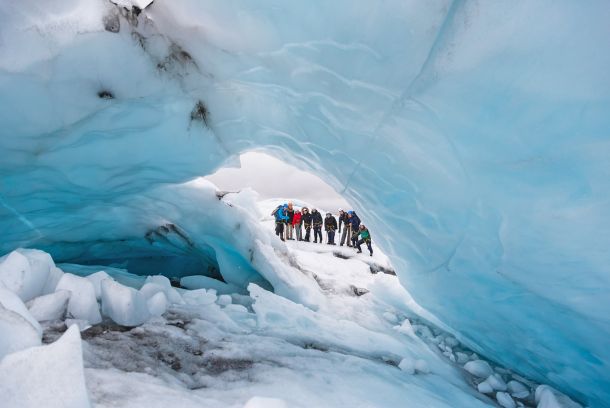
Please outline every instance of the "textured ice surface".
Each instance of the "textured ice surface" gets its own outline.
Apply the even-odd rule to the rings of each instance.
[[[392,257],[400,277],[418,301],[461,334],[462,340],[537,379],[549,382],[592,404],[610,400],[609,298],[610,186],[609,148],[610,108],[610,8],[605,0],[489,2],[436,0],[423,2],[391,1],[354,7],[351,1],[280,3],[274,0],[217,2],[189,0],[155,1],[138,16],[120,11],[108,1],[24,1],[0,1],[0,122],[5,136],[0,139],[0,221],[2,254],[21,246],[46,248],[58,261],[116,264],[149,271],[151,258],[188,276],[197,267],[219,268],[230,282],[245,288],[250,281],[270,283],[282,295],[314,307],[322,301],[304,280],[296,280],[273,260],[276,249],[256,244],[259,236],[239,222],[242,216],[226,218],[222,200],[184,188],[165,186],[210,173],[249,149],[261,149],[312,170],[345,194],[365,218],[375,237]],[[180,229],[160,228],[170,223]]]
[[[76,327],[70,327],[62,337],[52,344],[44,346],[28,348],[5,357],[0,362],[0,394],[2,398],[0,405],[8,407],[31,408],[49,407],[86,408],[90,406],[89,399],[85,383],[80,335]]]

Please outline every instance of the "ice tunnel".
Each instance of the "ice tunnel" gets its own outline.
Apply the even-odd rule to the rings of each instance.
[[[228,281],[267,281],[277,290],[286,284],[273,267],[271,253],[254,262],[245,243],[252,231],[236,231],[215,194],[191,191],[186,182],[211,173],[253,148],[287,158],[326,180],[360,209],[392,258],[402,282],[422,305],[459,333],[475,349],[532,378],[549,383],[591,406],[610,400],[610,272],[610,182],[610,23],[610,5],[605,1],[478,2],[465,0],[401,1],[360,4],[342,0],[332,2],[230,1],[5,1],[0,1],[0,222],[2,254],[20,246],[46,249],[63,262],[131,261],[145,269],[163,262],[188,270],[214,267],[235,271]],[[284,292],[299,298],[304,288],[286,286]]]

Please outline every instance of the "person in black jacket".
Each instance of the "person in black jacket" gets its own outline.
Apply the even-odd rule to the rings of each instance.
[[[323,220],[321,215],[316,209],[312,209],[312,219],[314,234],[314,243],[318,243],[318,236],[321,244],[322,242],[322,235],[321,231],[323,223]]]
[[[313,218],[311,213],[310,215],[308,208],[303,206],[302,211],[302,221],[306,232],[305,236],[304,241],[310,242],[310,234],[312,226]]]
[[[353,247],[355,248],[359,232],[359,227],[361,222],[359,217],[358,216],[355,212],[356,211],[348,211],[349,222],[351,227],[352,234],[351,239]]]
[[[338,231],[341,237],[340,242],[340,246],[343,246],[347,242],[347,246],[351,248],[351,226],[349,220],[348,213],[339,208],[339,218]],[[343,226],[343,232],[341,235],[342,228]]]
[[[324,226],[325,230],[327,233],[327,244],[330,245],[335,245],[334,239],[335,233],[336,228],[337,230],[337,222],[335,218],[331,213],[327,213],[325,218],[324,221]]]

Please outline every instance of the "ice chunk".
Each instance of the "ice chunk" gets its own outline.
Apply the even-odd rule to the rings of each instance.
[[[147,306],[149,311],[152,316],[161,316],[167,309],[168,305],[168,301],[165,293],[161,291],[156,293],[150,297],[147,301]]]
[[[7,309],[11,311],[15,312],[21,316],[30,323],[37,332],[42,333],[42,329],[37,320],[31,313],[27,308],[19,297],[14,293],[6,289],[0,288],[0,303]]]
[[[482,393],[489,394],[493,392],[494,390],[490,383],[486,380],[477,385],[477,387],[478,391]]]
[[[47,280],[43,288],[42,294],[50,294],[55,292],[57,285],[64,273],[61,269],[54,265],[49,268],[49,272]]]
[[[59,319],[63,318],[66,312],[71,293],[66,290],[59,290],[50,294],[37,297],[27,303],[28,308],[33,317],[38,321],[46,321]]]
[[[232,299],[230,295],[229,295],[223,294],[225,295],[220,295],[217,300],[217,303],[221,306],[226,306],[232,303]]]
[[[224,309],[226,313],[227,312],[246,313],[248,313],[248,309],[244,306],[240,304],[228,304],[230,305],[226,305]]]
[[[559,392],[553,388],[547,385],[541,385],[536,388],[535,393],[535,399],[537,404],[537,408],[582,408],[582,406],[572,400],[567,396]]]
[[[217,296],[213,290],[199,289],[195,290],[190,290],[183,293],[183,298],[186,303],[190,305],[201,305],[203,306],[212,304],[216,302]]]
[[[275,398],[261,397],[256,396],[249,399],[243,408],[288,408],[287,403],[283,400]]]
[[[499,405],[505,408],[516,408],[516,405],[514,401],[511,396],[507,393],[503,392],[497,392],[496,397],[497,400]]]
[[[80,319],[67,319],[66,318],[65,323],[67,327],[76,326],[81,332],[93,326],[88,322],[88,321]]]
[[[56,407],[69,408],[82,408],[91,407],[85,384],[82,356],[81,340],[78,330],[71,326],[62,337],[50,345],[26,349],[6,356],[0,363],[0,394],[2,401],[2,406],[25,408]]]
[[[507,389],[507,385],[500,375],[498,374],[493,374],[488,377],[486,381],[492,386],[494,390],[499,391],[506,391]]]
[[[190,289],[214,289],[220,294],[226,294],[243,292],[243,290],[234,284],[226,283],[220,281],[206,276],[198,275],[191,276],[187,276],[180,279],[180,284],[183,288]]]
[[[120,283],[110,280],[104,280],[101,282],[102,298],[102,313],[117,323],[126,326],[137,326],[145,322],[151,317],[147,306],[146,298],[141,293],[134,289],[120,284]]]
[[[18,295],[24,302],[42,294],[48,278],[49,272],[49,264],[43,262],[40,258],[33,256],[33,250],[23,252],[19,251],[14,251],[0,258],[0,281],[5,287]],[[26,254],[32,256],[29,260]],[[40,251],[35,251],[38,252],[45,254]]]
[[[458,340],[454,337],[450,336],[446,336],[448,337],[445,337],[445,344],[449,345],[448,346],[453,348],[458,346],[460,344]]]
[[[101,299],[101,282],[106,279],[112,279],[109,274],[104,271],[99,271],[97,272],[96,272],[86,276],[86,280],[87,279],[93,284],[95,291],[96,299],[99,300]]]
[[[164,292],[164,288],[160,285],[156,283],[148,282],[147,281],[139,290],[140,293],[147,299],[149,299],[156,294],[160,292]]]
[[[11,353],[40,344],[42,331],[39,325],[27,310],[25,306],[19,297],[10,291],[0,288],[0,359],[4,356]]]
[[[409,320],[405,319],[400,326],[395,326],[394,329],[399,332],[414,338],[417,337],[413,328]]]
[[[66,272],[62,277],[57,286],[57,290],[67,290],[71,292],[70,299],[68,303],[67,316],[76,319],[86,320],[91,324],[96,324],[102,321],[95,293],[95,289],[93,283],[87,279]]]
[[[456,354],[457,362],[460,364],[464,364],[468,362],[469,361],[469,357],[467,354],[460,352],[456,352]]]
[[[400,362],[398,366],[398,368],[405,372],[409,374],[414,374],[415,372],[415,364],[412,358],[408,357],[404,357]]]
[[[509,393],[514,397],[518,398],[523,399],[528,397],[530,393],[529,389],[523,384],[517,381],[513,380],[510,380],[507,385]]]
[[[414,366],[416,371],[420,373],[426,374],[430,373],[430,369],[429,365],[426,360],[421,359],[417,359],[415,362]]]
[[[170,281],[167,277],[160,275],[156,275],[152,276],[147,276],[145,283],[153,283],[158,285],[162,287],[167,299],[170,304],[180,304],[184,303],[182,298],[175,288],[172,287]]]
[[[486,361],[480,360],[473,360],[475,361],[470,361],[464,365],[464,369],[474,376],[482,378],[489,377],[493,372],[492,368]]]

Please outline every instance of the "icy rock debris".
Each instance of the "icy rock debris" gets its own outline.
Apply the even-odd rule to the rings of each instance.
[[[464,366],[464,369],[473,375],[480,378],[484,378],[488,377],[493,374],[493,370],[489,364],[489,363],[483,360],[476,360],[467,362]]]

